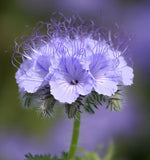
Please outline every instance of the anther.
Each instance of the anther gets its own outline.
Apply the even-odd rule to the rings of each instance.
[[[71,80],[71,82],[69,82],[73,85],[76,85],[78,82],[78,80]]]

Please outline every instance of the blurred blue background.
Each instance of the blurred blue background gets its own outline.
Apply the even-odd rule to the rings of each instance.
[[[100,145],[107,146],[112,139],[116,147],[115,148],[114,160],[150,160],[150,77],[150,1],[142,0],[66,0],[1,0],[0,3],[0,160],[23,160],[26,153],[30,152],[34,154],[50,153],[59,155],[61,151],[66,151],[69,147],[72,131],[72,120],[68,120],[64,114],[62,108],[56,115],[56,117],[49,119],[43,119],[34,111],[24,109],[21,105],[17,85],[14,78],[16,70],[11,63],[12,51],[8,48],[14,45],[15,38],[22,35],[27,30],[27,26],[34,27],[38,21],[44,21],[48,22],[53,11],[58,11],[61,9],[69,14],[70,10],[77,10],[83,18],[91,18],[97,22],[98,24],[101,19],[101,13],[105,19],[106,23],[111,24],[117,22],[122,29],[128,34],[134,37],[130,44],[128,51],[132,58],[135,77],[133,86],[127,87],[121,112],[111,112],[101,107],[97,110],[95,115],[84,114],[82,118],[79,146],[84,147],[89,151],[92,151]]]

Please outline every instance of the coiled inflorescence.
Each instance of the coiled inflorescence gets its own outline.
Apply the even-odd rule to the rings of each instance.
[[[66,17],[60,13],[58,15],[51,19],[49,23],[40,22],[32,32],[31,37],[27,37],[20,45],[16,42],[15,52],[13,59],[13,64],[20,63],[16,74],[16,78],[24,105],[29,107],[33,102],[37,101],[44,114],[52,115],[55,104],[63,104],[65,107],[69,118],[76,117],[78,113],[82,112],[83,109],[91,113],[94,113],[93,106],[96,108],[104,102],[113,109],[117,110],[116,101],[119,101],[118,95],[120,86],[129,85],[133,84],[133,69],[128,66],[123,55],[126,48],[124,39],[119,38],[116,34],[106,30],[103,26],[99,27],[96,26],[93,21],[86,21],[82,19],[77,14],[70,17]],[[18,63],[18,57],[21,57],[22,62]]]

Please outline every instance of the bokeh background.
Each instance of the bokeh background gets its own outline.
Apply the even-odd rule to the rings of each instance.
[[[17,85],[14,78],[16,70],[11,63],[12,52],[10,47],[14,46],[14,42],[15,38],[22,35],[27,30],[27,26],[34,27],[38,21],[49,21],[52,12],[62,10],[69,14],[70,10],[77,10],[83,18],[92,18],[98,23],[101,18],[101,14],[106,19],[106,23],[118,23],[119,25],[127,34],[132,35],[133,39],[130,44],[128,52],[132,58],[135,77],[133,86],[127,87],[121,112],[111,112],[101,107],[97,110],[95,115],[84,114],[82,118],[79,146],[84,148],[88,151],[92,151],[101,145],[106,149],[111,141],[113,141],[115,148],[114,160],[150,160],[150,1],[148,0],[65,0],[1,0],[0,3],[0,160],[23,160],[26,153],[30,152],[34,154],[41,154],[48,153],[60,155],[60,151],[66,151],[69,147],[72,131],[72,127],[73,121],[66,118],[63,109],[60,108],[55,117],[48,119],[42,119],[41,116],[34,111],[24,109],[21,105]],[[102,150],[100,154],[104,154],[105,150]]]

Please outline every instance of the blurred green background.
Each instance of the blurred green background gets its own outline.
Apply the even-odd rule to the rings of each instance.
[[[63,0],[12,0],[1,0],[0,3],[0,160],[19,160],[23,159],[25,153],[31,152],[36,153],[46,153],[59,154],[60,151],[68,148],[71,135],[71,130],[72,120],[67,120],[62,110],[56,114],[56,117],[49,119],[43,119],[34,111],[24,109],[21,105],[17,85],[15,81],[15,75],[16,69],[11,63],[11,59],[13,52],[11,48],[14,44],[15,38],[21,36],[27,30],[27,26],[34,27],[38,21],[49,21],[52,12],[61,9],[69,14],[69,10],[73,9],[78,10],[83,17],[92,17],[98,22],[100,13],[103,13],[107,20],[114,22],[118,22],[121,27],[126,30],[127,33],[134,35],[134,39],[131,43],[129,51],[133,60],[135,74],[134,85],[126,90],[126,98],[122,112],[122,113],[112,113],[99,110],[100,116],[98,114],[85,118],[87,115],[84,116],[84,120],[81,129],[81,145],[86,146],[89,150],[94,148],[91,144],[95,145],[95,149],[99,144],[97,143],[108,143],[110,139],[114,141],[115,145],[115,151],[114,160],[150,160],[150,87],[150,30],[150,2],[145,0],[132,0],[128,1],[122,0],[109,0],[103,1],[99,0],[79,0],[75,1]],[[93,133],[88,130],[95,122],[100,129],[93,128]],[[89,134],[83,143],[82,138],[89,131]],[[94,131],[97,132],[96,138]],[[86,124],[86,129],[83,125]]]

